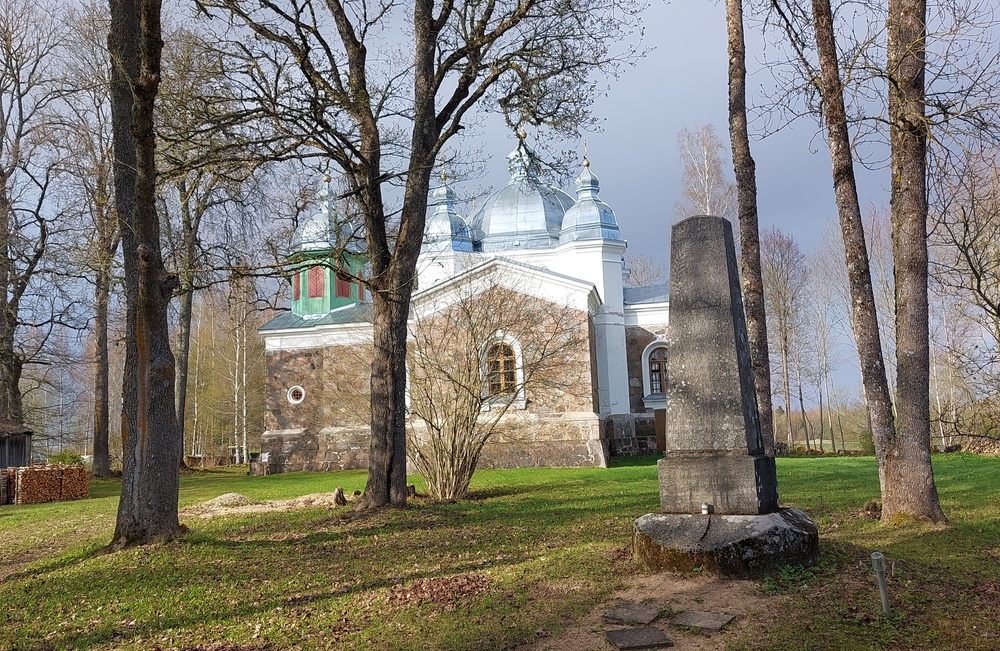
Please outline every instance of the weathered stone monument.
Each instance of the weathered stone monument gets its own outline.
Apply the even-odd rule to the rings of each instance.
[[[670,296],[670,351],[667,363],[666,456],[658,462],[661,513],[644,515],[635,521],[633,545],[637,556],[653,569],[691,570],[697,567],[734,576],[757,576],[783,565],[806,565],[814,563],[818,552],[818,530],[806,514],[798,509],[779,507],[774,457],[765,453],[753,383],[732,229],[724,218],[696,215],[680,222],[672,228]]]

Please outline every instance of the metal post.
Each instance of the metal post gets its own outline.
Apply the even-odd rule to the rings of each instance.
[[[883,611],[886,617],[890,617],[891,614],[887,587],[886,574],[886,564],[883,554],[875,551],[871,556],[874,570],[877,576],[880,592]]]

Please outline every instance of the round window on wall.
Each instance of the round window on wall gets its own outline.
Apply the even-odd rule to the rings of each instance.
[[[290,403],[295,405],[299,404],[303,402],[305,396],[305,392],[302,386],[293,386],[288,390],[287,394],[287,398]]]

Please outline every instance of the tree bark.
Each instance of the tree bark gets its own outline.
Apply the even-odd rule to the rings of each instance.
[[[770,368],[760,252],[755,165],[750,149],[746,108],[746,62],[742,0],[726,0],[728,44],[729,98],[729,122],[732,152],[738,199],[738,214],[743,297],[746,315],[748,340],[758,406],[761,431],[766,454],[774,454],[774,436]]]
[[[371,380],[372,437],[368,480],[358,509],[388,505],[404,506],[406,502],[405,359],[410,299],[416,274],[416,264],[423,236],[430,180],[438,138],[442,130],[435,115],[434,56],[438,28],[433,21],[433,1],[419,0],[414,3],[414,113],[410,160],[401,214],[399,237],[391,254],[386,241],[380,235],[385,233],[381,194],[376,177],[379,171],[377,159],[369,155],[367,192],[371,193],[365,213],[367,224],[369,250],[372,264],[373,324],[374,351]],[[359,120],[364,151],[377,154],[379,145],[378,133],[370,112],[370,107],[365,106]],[[352,72],[364,63],[362,51],[351,62]],[[349,57],[353,48],[348,44]]]
[[[898,428],[894,438],[876,440],[883,486],[883,521],[892,521],[901,516],[915,517],[933,522],[943,522],[947,520],[940,506],[932,470],[930,448],[928,275],[926,162],[928,125],[925,115],[925,82],[926,0],[889,0],[887,61],[891,183],[892,236],[895,279]]]
[[[857,345],[864,393],[874,441],[889,441],[895,438],[895,425],[882,352],[868,256],[853,164],[852,152],[838,62],[832,10],[829,0],[812,0],[817,51],[821,74],[818,82],[822,100],[833,173],[834,190],[845,250],[845,257],[851,294],[851,323]],[[883,461],[880,457],[880,477]]]
[[[96,336],[94,366],[94,398],[93,447],[92,474],[98,477],[108,477],[110,473],[109,428],[109,353],[108,330],[108,313],[111,278],[109,269],[101,268],[96,275],[94,327]]]
[[[155,138],[153,112],[160,76],[161,29],[159,0],[110,0],[111,20],[108,42],[112,65],[112,115],[115,161],[115,198],[121,224],[126,306],[126,355],[123,384],[122,436],[123,440],[123,482],[112,548],[149,543],[175,536],[179,531],[177,511],[180,448],[174,398],[174,359],[169,347],[167,308],[178,279],[166,273],[160,251],[159,222],[155,207]]]

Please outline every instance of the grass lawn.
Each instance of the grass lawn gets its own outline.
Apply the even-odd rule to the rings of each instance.
[[[658,508],[655,460],[645,458],[606,469],[530,469],[478,472],[469,501],[453,504],[431,504],[416,498],[407,509],[357,515],[347,510],[312,509],[184,521],[192,530],[179,541],[111,554],[101,552],[113,533],[118,483],[93,481],[88,501],[0,508],[0,649],[505,649],[535,639],[540,631],[557,632],[644,571],[628,558],[632,519]],[[859,514],[865,502],[879,495],[873,458],[778,459],[782,503],[798,505],[813,516],[821,531],[821,563],[812,569],[791,568],[758,584],[763,605],[781,604],[765,631],[746,626],[719,638],[731,649],[1000,649],[1000,459],[952,455],[934,457],[937,483],[951,526],[936,528],[915,522],[887,528]],[[343,487],[348,494],[364,486],[364,472],[249,477],[233,472],[200,472],[181,479],[181,507],[235,491],[255,500],[289,498]],[[890,592],[895,611],[891,619],[882,618],[869,554],[881,550],[891,565]]]

